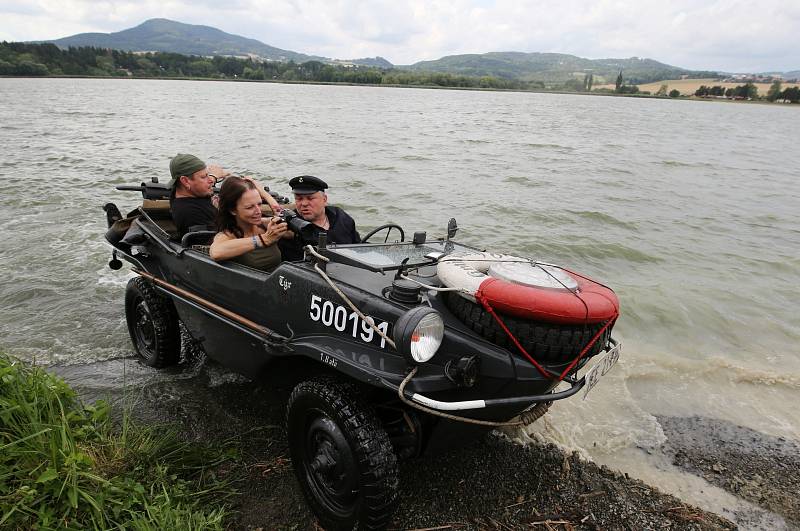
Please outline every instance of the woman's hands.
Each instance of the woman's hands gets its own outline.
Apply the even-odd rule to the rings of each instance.
[[[276,216],[271,218],[267,221],[267,225],[266,232],[261,235],[262,242],[266,245],[271,245],[278,241],[288,229],[287,225],[280,217]]]

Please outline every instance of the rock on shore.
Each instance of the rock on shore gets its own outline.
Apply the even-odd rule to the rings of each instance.
[[[765,434],[721,420],[701,417],[658,417],[667,439],[664,450],[672,457],[674,464],[741,498],[784,517],[788,526],[800,529],[800,446],[795,442]]]

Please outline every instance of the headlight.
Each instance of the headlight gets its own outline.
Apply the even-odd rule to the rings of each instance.
[[[444,333],[444,324],[441,315],[435,310],[426,306],[421,306],[413,309],[405,314],[396,322],[393,335],[397,350],[413,363],[425,363],[433,357],[441,344]]]

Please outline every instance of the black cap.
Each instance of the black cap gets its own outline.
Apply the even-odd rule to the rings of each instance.
[[[328,188],[328,185],[322,180],[317,177],[308,175],[296,176],[289,181],[289,185],[292,189],[293,193],[298,194],[312,194],[318,191],[323,191]]]

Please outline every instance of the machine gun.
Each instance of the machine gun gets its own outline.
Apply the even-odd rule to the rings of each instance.
[[[116,190],[129,191],[140,191],[145,199],[154,200],[164,200],[169,199],[171,190],[166,183],[160,183],[157,177],[153,177],[150,182],[143,182],[139,185],[120,185],[116,186]],[[289,199],[275,192],[270,191],[269,187],[265,187],[266,191],[280,204],[289,204]],[[214,194],[219,192],[220,183],[214,185]]]

